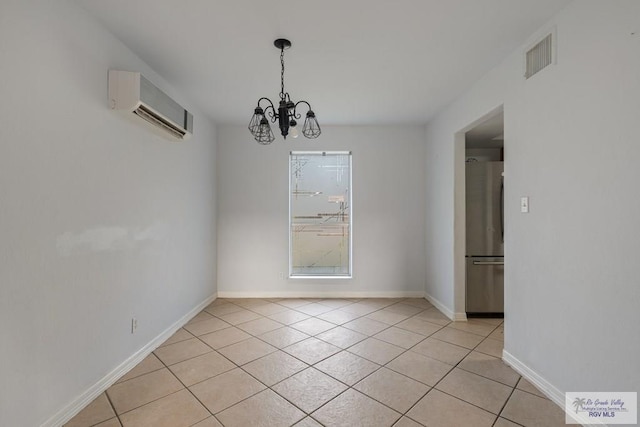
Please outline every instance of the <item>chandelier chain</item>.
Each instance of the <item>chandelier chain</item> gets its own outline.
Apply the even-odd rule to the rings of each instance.
[[[280,57],[281,63],[281,90],[280,95],[281,99],[285,99],[284,86],[284,72],[285,68],[284,61],[284,48],[282,48]]]

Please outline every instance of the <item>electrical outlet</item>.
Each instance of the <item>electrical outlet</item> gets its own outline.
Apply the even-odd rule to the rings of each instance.
[[[284,272],[280,272],[279,275],[281,280],[285,280],[286,278],[286,276]]]
[[[521,209],[521,213],[528,213],[529,211],[529,197],[521,197],[520,205]]]
[[[138,325],[137,319],[136,317],[132,317],[131,322],[131,334],[133,334],[136,332]]]

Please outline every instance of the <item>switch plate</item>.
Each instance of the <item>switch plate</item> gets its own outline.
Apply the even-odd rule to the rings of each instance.
[[[520,205],[521,211],[521,213],[528,213],[529,211],[529,198],[527,197],[521,197]]]

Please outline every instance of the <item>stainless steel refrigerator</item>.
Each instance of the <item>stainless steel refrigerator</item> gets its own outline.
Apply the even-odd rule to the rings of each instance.
[[[502,316],[504,311],[504,226],[503,203],[504,188],[503,181],[503,162],[466,162],[466,312],[469,317]]]

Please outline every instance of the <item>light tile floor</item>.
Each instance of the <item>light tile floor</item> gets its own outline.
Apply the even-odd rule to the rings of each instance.
[[[112,427],[317,426],[478,426],[565,426],[563,411],[501,361],[504,326],[501,319],[473,319],[466,322],[452,322],[424,299],[217,299],[68,423],[67,427]]]

